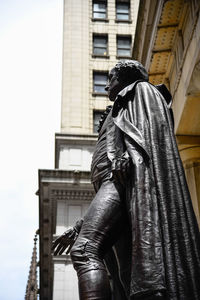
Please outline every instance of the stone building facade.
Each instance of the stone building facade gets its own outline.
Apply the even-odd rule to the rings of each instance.
[[[39,213],[40,247],[40,299],[47,300],[62,300],[66,299],[73,300],[78,300],[78,293],[76,273],[73,269],[69,256],[64,255],[53,257],[51,251],[52,240],[74,224],[76,220],[83,217],[94,194],[93,188],[90,182],[90,164],[94,147],[97,137],[97,127],[100,116],[107,106],[109,101],[104,89],[107,80],[108,72],[119,59],[131,58],[138,10],[139,0],[64,0],[63,42],[63,65],[62,90],[61,133],[55,135],[55,170],[39,170]]]
[[[108,72],[120,58],[131,57],[132,46],[133,42],[139,1],[119,1],[111,0],[105,1],[79,0],[73,1],[69,0],[65,0],[64,5],[64,23],[63,46],[63,63],[62,114],[61,133],[86,134],[93,134],[93,117],[96,112],[103,111],[108,103],[108,99],[105,92],[101,86],[104,86]],[[124,15],[118,17],[118,12]],[[124,46],[119,44],[123,42]]]
[[[195,213],[200,226],[200,83],[200,5],[200,1],[196,0],[170,0],[166,1],[162,0],[145,0],[140,2],[135,40],[133,50],[133,57],[142,62],[149,72],[150,80],[153,84],[159,84],[163,83],[167,85],[173,97],[173,109],[175,125],[175,132],[179,149],[180,155],[182,159]]]

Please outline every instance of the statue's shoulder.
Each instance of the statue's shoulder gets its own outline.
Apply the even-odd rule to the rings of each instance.
[[[155,86],[149,82],[147,81],[138,81],[135,87],[135,89],[147,89],[148,90],[149,89],[150,90],[155,88]]]

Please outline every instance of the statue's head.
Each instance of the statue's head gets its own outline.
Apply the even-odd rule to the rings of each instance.
[[[117,95],[122,89],[138,80],[141,80],[148,81],[148,74],[147,72],[141,63],[135,60],[126,60],[124,61],[119,61],[111,71],[110,71],[107,84],[105,90],[108,91],[108,95],[111,101],[114,101]]]

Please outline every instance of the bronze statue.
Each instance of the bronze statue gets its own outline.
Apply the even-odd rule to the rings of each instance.
[[[185,178],[174,135],[173,122],[173,116],[171,108],[171,96],[165,85],[155,86],[148,82],[148,73],[138,61],[130,60],[118,62],[109,74],[109,78],[106,88],[110,100],[115,102],[113,107],[109,107],[102,121],[91,167],[91,176],[96,194],[83,220],[77,222],[76,226],[66,232],[53,243],[54,255],[61,254],[66,250],[71,253],[71,257],[79,278],[79,292],[81,300],[102,299],[107,300],[111,299],[174,300],[200,300],[200,247],[199,232]],[[114,281],[114,297],[111,293],[108,269]]]

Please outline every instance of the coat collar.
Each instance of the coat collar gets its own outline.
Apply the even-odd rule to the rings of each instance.
[[[121,108],[126,104],[126,100],[129,98],[127,97],[133,94],[136,86],[139,82],[144,82],[144,80],[138,80],[133,83],[129,85],[120,91],[116,97],[116,98],[113,105],[112,116],[115,117],[120,109]]]
[[[124,106],[128,97],[129,96],[133,94],[136,86],[139,82],[144,82],[144,80],[138,80],[133,83],[129,85],[120,91],[117,96],[113,106],[113,111],[112,115],[114,118],[117,114],[120,108]],[[166,86],[164,84],[160,84],[160,85],[153,86],[161,93],[165,100],[169,109],[171,108],[172,102],[172,97]],[[150,82],[149,84],[151,84]]]

